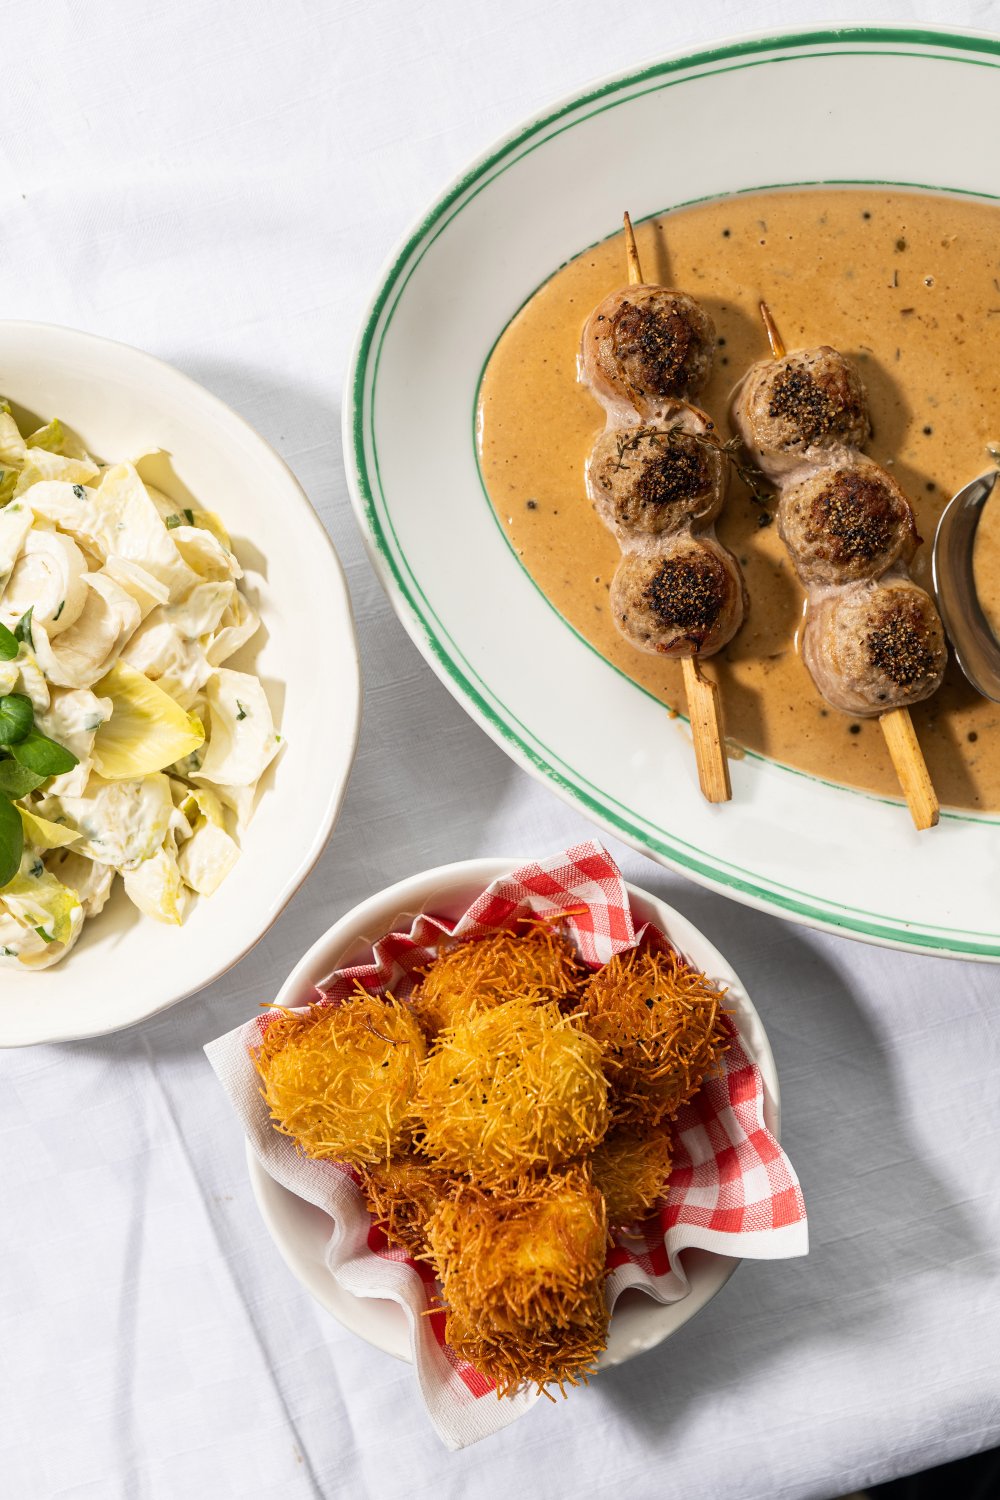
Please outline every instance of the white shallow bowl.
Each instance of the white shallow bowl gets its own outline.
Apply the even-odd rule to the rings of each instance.
[[[1000,957],[998,818],[946,812],[938,829],[917,835],[902,804],[826,783],[755,754],[732,764],[733,802],[712,808],[699,795],[689,737],[680,725],[668,732],[663,707],[591,649],[549,604],[509,548],[479,481],[473,416],[481,373],[496,339],[523,302],[564,262],[620,228],[623,207],[639,219],[691,201],[779,185],[880,183],[1000,197],[1000,157],[973,144],[994,139],[1000,110],[1000,40],[926,30],[849,28],[747,39],[647,66],[553,106],[478,159],[428,211],[387,266],[355,345],[344,430],[354,505],[374,564],[410,636],[457,699],[513,758],[595,821],[664,863],[733,898],[800,922],[890,946],[997,961]],[[583,733],[580,705],[601,706]],[[673,149],[695,133],[696,150]]]
[[[292,1007],[302,1004],[314,986],[338,966],[370,961],[372,942],[421,911],[456,919],[494,879],[517,868],[524,860],[480,859],[451,864],[417,874],[373,896],[350,911],[313,945],[288,977],[275,1004]],[[324,1262],[333,1222],[326,1213],[272,1180],[247,1143],[247,1160],[252,1188],[261,1214],[286,1264],[315,1299],[342,1324],[374,1346],[404,1361],[410,1360],[407,1320],[401,1309],[391,1300],[359,1298],[341,1288]],[[763,1078],[765,1124],[777,1139],[780,1131],[779,1085],[773,1057],[761,1020],[733,969],[701,932],[671,906],[629,884],[631,906],[637,925],[651,920],[694,965],[728,987],[728,1002],[745,1048],[760,1069]],[[599,1367],[613,1366],[657,1345],[684,1324],[720,1290],[740,1263],[739,1259],[691,1249],[682,1254],[691,1289],[681,1301],[662,1305],[635,1289],[628,1289],[618,1301],[611,1320],[607,1350],[600,1356]]]
[[[141,915],[120,891],[100,916],[86,923],[80,941],[61,964],[36,974],[5,968],[0,976],[0,1046],[56,1041],[107,1033],[145,1018],[203,987],[238,961],[262,937],[308,874],[333,830],[354,755],[360,716],[360,675],[349,601],[341,567],[325,531],[293,474],[270,446],[231,409],[182,373],[135,349],[69,329],[21,322],[0,323],[0,394],[43,419],[59,415],[97,457],[109,462],[161,448],[169,455],[169,469],[157,470],[156,483],[183,505],[195,501],[221,515],[246,574],[243,587],[263,620],[259,633],[228,665],[255,671],[262,679],[285,747],[263,778],[254,819],[242,837],[242,858],[213,897],[196,901],[183,928],[168,927]]]

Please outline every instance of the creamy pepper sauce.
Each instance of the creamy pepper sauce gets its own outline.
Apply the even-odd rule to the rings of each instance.
[[[955,490],[989,467],[985,444],[1000,439],[1000,207],[972,200],[881,189],[773,190],[686,208],[640,225],[637,240],[645,279],[683,288],[700,300],[715,320],[719,341],[711,383],[698,399],[727,439],[729,397],[748,366],[769,352],[757,308],[766,298],[789,349],[831,343],[856,362],[870,395],[873,435],[865,451],[892,472],[913,504],[923,544],[911,569],[917,583],[930,587],[930,545],[940,512]],[[606,600],[620,549],[592,509],[583,483],[586,458],[605,421],[601,406],[576,380],[581,325],[597,301],[627,280],[621,235],[586,252],[559,270],[517,314],[498,342],[483,376],[479,412],[480,459],[486,488],[511,547],[560,614],[609,661],[669,707],[685,711],[681,666],[635,650],[616,631]],[[805,600],[771,516],[734,473],[717,534],[740,560],[751,600],[746,623],[730,645],[706,664],[721,685],[729,741],[814,775],[876,793],[900,795],[877,720],[851,719],[823,703],[796,649]],[[974,693],[953,661],[940,691],[911,712],[940,801],[955,808],[1000,811],[1000,707]],[[986,507],[975,561],[982,601],[1000,621],[1000,498]]]

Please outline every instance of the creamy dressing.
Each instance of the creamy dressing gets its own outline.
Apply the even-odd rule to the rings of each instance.
[[[955,491],[989,466],[985,444],[1000,437],[1000,206],[938,195],[859,188],[778,191],[740,196],[682,210],[641,225],[636,234],[645,277],[681,287],[699,299],[715,320],[720,341],[711,382],[699,400],[727,438],[729,397],[747,367],[768,352],[756,306],[766,297],[789,349],[829,343],[854,359],[868,390],[874,431],[865,453],[888,468],[911,500],[923,542],[910,569],[918,584],[930,588],[930,544],[940,512]],[[595,304],[626,280],[623,238],[617,235],[561,268],[506,328],[487,366],[480,395],[479,428],[483,479],[505,533],[526,568],[557,609],[604,657],[670,707],[685,710],[680,664],[639,653],[617,634],[607,606],[608,589],[621,552],[585,497],[584,467],[605,415],[576,377],[581,327]],[[731,644],[706,664],[721,684],[729,740],[811,774],[879,793],[899,794],[877,721],[854,720],[823,703],[797,651],[804,597],[776,528],[734,473],[717,534],[742,563],[751,602],[746,622]],[[1000,811],[1000,707],[977,695],[952,661],[942,690],[911,712],[940,800],[953,807]],[[977,587],[996,624],[1000,624],[1000,502],[983,513],[976,559]]]

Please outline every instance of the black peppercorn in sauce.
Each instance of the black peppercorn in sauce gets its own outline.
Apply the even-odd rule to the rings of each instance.
[[[750,194],[685,209],[638,227],[644,273],[685,289],[707,311],[726,350],[698,401],[714,421],[719,442],[729,439],[727,415],[733,384],[768,351],[757,303],[766,296],[789,349],[830,345],[854,364],[867,392],[873,433],[865,454],[886,469],[914,506],[918,534],[928,540],[950,495],[989,465],[984,444],[1000,438],[1000,206],[938,195],[858,188]],[[587,499],[583,473],[605,414],[576,378],[582,326],[587,312],[626,282],[623,238],[617,235],[569,263],[543,286],[505,330],[486,369],[480,400],[481,463],[487,489],[511,546],[562,615],[612,663],[671,707],[684,706],[680,663],[637,651],[621,638],[607,608],[607,585],[620,561],[617,543]],[[826,712],[798,652],[804,597],[772,516],[733,471],[729,499],[718,522],[719,539],[742,560],[750,603],[741,632],[709,664],[723,688],[728,736],[744,746],[821,777],[892,796],[899,788],[880,734],[853,731],[848,717]],[[944,805],[1000,811],[1000,707],[974,694],[952,661],[942,689],[910,710],[934,783]],[[977,586],[988,613],[1000,631],[1000,493],[983,517],[976,559]],[[652,473],[621,502],[653,515],[699,479],[698,452],[692,447],[684,472]],[[930,547],[925,541],[909,565],[916,583],[929,587]],[[844,567],[861,545],[896,546],[888,536],[856,538],[847,526]],[[767,220],[766,244],[760,244],[759,219]]]

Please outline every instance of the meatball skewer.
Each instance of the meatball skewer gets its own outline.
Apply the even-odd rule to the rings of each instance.
[[[939,805],[910,717],[909,705],[930,696],[940,684],[947,658],[943,630],[931,598],[908,577],[907,568],[919,544],[910,503],[889,474],[858,451],[870,433],[867,399],[857,371],[829,346],[789,356],[766,303],[759,304],[774,361],[752,366],[736,398],[735,417],[746,447],[779,488],[778,528],[808,597],[801,655],[820,693],[834,707],[853,715],[877,716],[915,826],[922,830],[938,823]]]
[[[731,800],[731,790],[718,685],[700,674],[698,659],[724,647],[742,623],[746,594],[736,560],[709,535],[696,534],[710,528],[724,500],[726,473],[721,455],[708,437],[714,424],[684,398],[703,386],[711,368],[715,330],[707,314],[688,295],[644,282],[629,214],[623,216],[630,294],[614,293],[596,307],[584,330],[584,378],[608,412],[608,428],[594,447],[586,478],[597,511],[624,551],[612,585],[610,603],[617,628],[635,648],[681,660],[701,791],[710,803]]]

